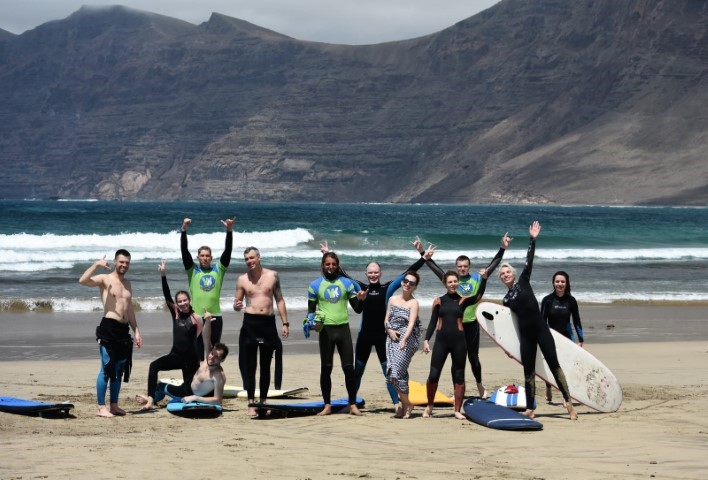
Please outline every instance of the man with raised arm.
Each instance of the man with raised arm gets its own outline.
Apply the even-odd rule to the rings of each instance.
[[[220,298],[223,279],[230,262],[233,242],[233,226],[236,218],[220,221],[226,228],[225,248],[217,265],[212,265],[213,258],[211,248],[207,246],[199,247],[197,256],[198,264],[194,262],[188,248],[187,230],[193,221],[189,218],[184,218],[181,230],[181,252],[184,267],[187,273],[193,308],[197,315],[203,316],[207,310],[212,314],[211,331],[211,345],[220,342],[223,328],[223,320],[221,315]],[[203,343],[200,338],[197,343],[199,350],[200,360],[204,359]]]
[[[130,281],[125,278],[130,265],[131,256],[127,250],[120,249],[115,252],[114,263],[115,268],[111,273],[94,275],[97,268],[111,269],[104,256],[90,266],[79,279],[79,283],[86,286],[99,288],[104,309],[102,321],[96,330],[96,337],[100,344],[101,367],[96,382],[98,406],[98,416],[105,417],[123,416],[126,412],[118,406],[122,377],[127,383],[132,365],[132,354],[133,340],[129,334],[132,327],[135,337],[134,343],[140,349],[142,340],[132,304],[132,290]],[[110,409],[105,406],[105,398],[110,381]]]

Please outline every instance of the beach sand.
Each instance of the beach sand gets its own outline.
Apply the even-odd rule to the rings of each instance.
[[[373,353],[359,393],[366,401],[364,417],[346,415],[260,420],[248,419],[245,400],[226,399],[224,414],[218,419],[191,420],[170,415],[164,408],[152,413],[109,419],[96,418],[95,384],[98,362],[95,344],[85,339],[96,358],[83,358],[79,349],[72,359],[28,360],[34,356],[0,361],[0,391],[3,395],[48,401],[70,401],[76,405],[71,419],[47,419],[0,413],[0,479],[68,478],[276,478],[297,479],[352,478],[388,479],[429,478],[603,479],[650,478],[704,479],[708,465],[708,348],[705,307],[691,308],[678,315],[674,307],[603,306],[583,308],[588,350],[610,367],[623,385],[624,401],[618,412],[604,415],[578,405],[579,422],[569,421],[556,390],[553,405],[538,397],[537,419],[545,426],[540,432],[512,432],[491,430],[453,417],[451,408],[437,408],[432,419],[423,419],[419,407],[411,420],[393,420],[390,401]],[[293,339],[285,343],[284,387],[309,386],[309,399],[319,400],[319,364],[315,339],[301,340],[301,332],[293,332]],[[484,343],[480,353],[488,389],[522,381],[521,367],[492,344]],[[136,355],[131,381],[123,386],[120,405],[129,410],[138,410],[132,398],[145,390],[149,355]],[[636,336],[620,336],[620,341],[593,342],[593,323],[598,332],[612,322],[619,334],[634,321],[647,327]],[[697,329],[693,341],[666,336],[668,315],[679,332],[687,321]],[[410,378],[425,382],[430,358],[419,352],[413,359]],[[2,348],[27,334],[22,328],[7,329],[8,316],[4,315]],[[225,365],[229,384],[240,384],[235,347]],[[342,372],[336,359],[333,375],[333,398],[346,396]],[[439,388],[448,395],[452,392],[448,361]],[[468,393],[477,391],[468,366]],[[233,331],[225,329],[226,342],[236,345]],[[57,322],[58,314],[50,314],[41,321]],[[543,382],[537,381],[537,392],[543,395]]]

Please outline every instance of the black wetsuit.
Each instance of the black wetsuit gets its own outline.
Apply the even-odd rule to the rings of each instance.
[[[357,337],[355,349],[355,366],[357,390],[358,390],[373,346],[375,349],[384,377],[387,371],[386,348],[386,340],[387,336],[384,324],[388,300],[396,290],[400,288],[405,272],[387,283],[368,283],[354,279],[345,273],[343,274],[358,284],[360,289],[367,290],[367,297],[364,302],[361,317],[361,321]],[[398,395],[390,383],[386,382],[388,390],[394,404],[399,403]],[[416,271],[426,262],[421,258],[409,267],[406,271]]]
[[[211,329],[211,345],[221,342],[223,328],[223,319],[221,315],[213,315],[210,323]],[[181,251],[183,264],[185,270],[190,270],[194,265],[194,261],[188,249],[187,231],[181,231]],[[226,268],[229,266],[232,252],[233,236],[232,232],[228,231],[226,233],[225,248],[220,258],[220,263]],[[200,337],[197,344],[200,360],[206,359],[204,349],[203,342]]]
[[[148,376],[148,396],[155,398],[159,371],[182,370],[183,380],[183,385],[190,385],[193,377],[199,367],[200,360],[197,345],[197,338],[201,343],[201,336],[197,334],[201,331],[202,319],[192,312],[188,313],[181,312],[173,301],[166,277],[162,276],[162,283],[163,294],[170,313],[173,325],[173,342],[171,351],[166,355],[157,359],[150,364]]]
[[[554,340],[546,323],[542,320],[538,302],[530,284],[530,279],[535,251],[535,240],[531,239],[529,245],[525,267],[520,276],[504,297],[503,304],[511,309],[517,315],[520,338],[520,349],[525,381],[526,400],[528,408],[533,408],[535,393],[535,367],[537,347],[538,344],[565,400],[570,401],[568,389],[564,374],[558,362]]]
[[[553,292],[542,299],[541,308],[541,315],[543,320],[553,329],[574,341],[573,325],[577,333],[579,342],[583,343],[584,339],[577,301],[573,296],[569,294],[559,297]]]
[[[239,338],[239,362],[245,369],[242,375],[249,401],[255,399],[256,371],[258,367],[258,353],[260,349],[260,376],[259,385],[260,401],[266,401],[270,380],[270,368],[273,355],[279,344],[281,345],[274,315],[263,315],[244,313],[243,322]]]
[[[455,411],[459,411],[464,398],[465,384],[465,369],[466,345],[462,320],[464,311],[467,307],[476,303],[481,299],[486,288],[486,279],[482,278],[477,294],[470,297],[463,298],[457,293],[448,293],[435,299],[431,315],[431,319],[427,329],[425,338],[428,342],[437,330],[436,340],[432,349],[430,370],[427,382],[428,405],[432,405],[443,366],[449,354],[452,360],[452,365],[451,369],[455,392]]]
[[[463,326],[466,346],[466,350],[473,374],[477,383],[482,383],[482,367],[479,358],[480,334],[479,324],[474,317],[474,315],[469,315],[474,319],[471,321],[463,320]],[[497,268],[503,257],[505,250],[501,247],[495,256],[486,268],[487,272],[487,278],[489,278],[493,271]],[[436,276],[442,281],[444,274],[443,270],[430,258],[426,263]],[[471,274],[460,278],[461,283],[468,281],[472,278]],[[478,288],[469,292],[471,296],[478,292]],[[474,309],[476,305],[471,305],[467,308]],[[462,293],[460,288],[458,292]]]

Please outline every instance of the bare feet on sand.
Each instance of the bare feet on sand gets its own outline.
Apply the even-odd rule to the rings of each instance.
[[[533,409],[528,409],[521,413],[524,415],[528,417],[529,418],[535,418],[535,410]]]
[[[411,403],[412,404],[408,404],[405,408],[405,412],[402,418],[407,419],[411,418],[413,409],[414,409],[414,405]]]
[[[106,405],[99,405],[98,407],[98,411],[97,415],[100,417],[109,418],[114,417],[114,416],[110,411]]]
[[[465,418],[464,414],[458,411],[457,410],[454,414],[455,418],[459,420],[464,420]]]
[[[126,415],[126,411],[119,407],[117,403],[111,403],[110,406],[110,413],[114,415],[115,416],[124,416]]]
[[[578,420],[578,416],[576,411],[573,406],[572,401],[566,401],[568,402],[564,402],[570,418],[572,420]]]
[[[402,406],[398,406],[395,410],[395,413],[393,417],[399,419],[403,418],[405,414],[404,408]]]
[[[482,399],[487,399],[489,396],[485,388],[482,383],[478,382],[476,383],[478,389],[479,395]]]
[[[358,416],[362,416],[363,414],[362,413],[355,404],[352,404],[342,409],[342,413],[348,413],[352,415]]]
[[[249,405],[247,415],[250,417],[254,417],[258,416],[258,413],[256,407],[250,407]]]
[[[317,414],[318,416],[322,416],[329,415],[332,413],[330,404],[325,404],[325,405],[322,411]]]
[[[428,418],[432,417],[433,407],[432,405],[427,405],[422,415],[423,418]]]
[[[135,401],[144,406],[139,411],[149,411],[154,410],[158,407],[154,403],[152,398],[142,395],[135,395]]]

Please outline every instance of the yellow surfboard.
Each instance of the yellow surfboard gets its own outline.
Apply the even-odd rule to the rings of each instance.
[[[409,381],[409,399],[412,404],[420,406],[428,404],[426,385],[413,381]],[[454,401],[450,398],[439,391],[437,391],[434,398],[434,405],[439,406],[447,406],[454,405]]]

